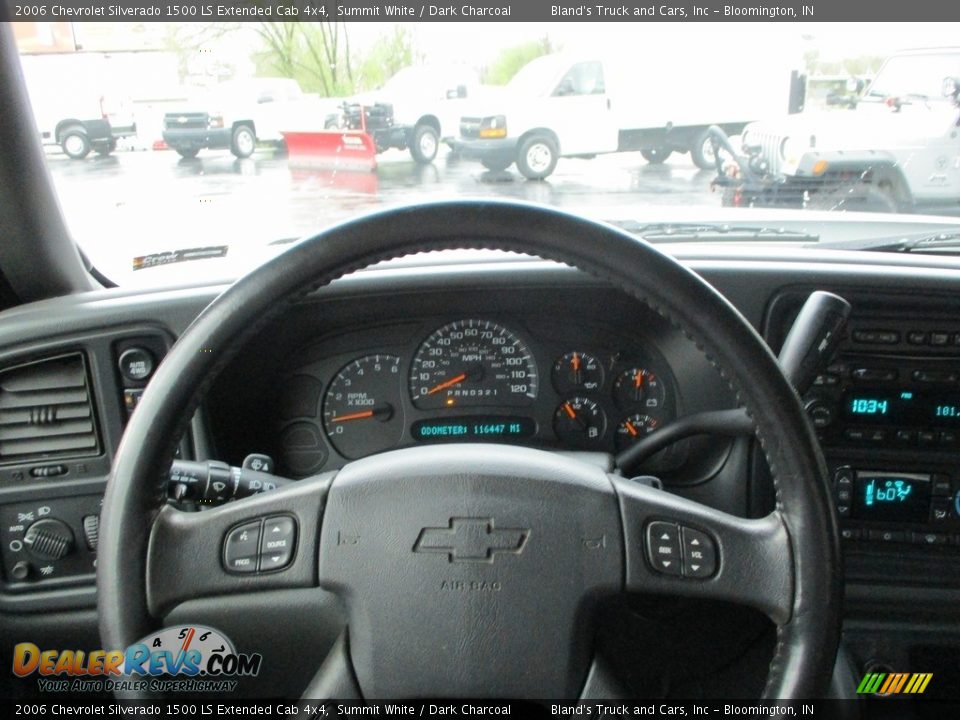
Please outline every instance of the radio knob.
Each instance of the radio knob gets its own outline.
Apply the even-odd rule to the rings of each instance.
[[[56,560],[64,558],[74,549],[74,537],[72,532],[66,524],[59,520],[51,518],[46,518],[33,523],[27,530],[22,541],[33,555],[41,559]]]
[[[805,409],[815,428],[822,429],[831,425],[834,420],[834,411],[831,406],[819,399],[814,399],[806,402]]]

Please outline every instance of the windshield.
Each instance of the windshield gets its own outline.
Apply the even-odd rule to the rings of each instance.
[[[942,99],[943,79],[950,77],[960,78],[960,48],[950,52],[945,52],[918,54],[907,54],[891,58],[885,64],[870,88],[870,95],[882,97],[913,96],[934,99]]]
[[[960,214],[960,149],[957,98],[944,94],[944,78],[960,76],[957,24],[862,24],[793,23],[589,23],[574,21],[517,23],[495,19],[453,22],[200,22],[20,22],[13,25],[38,137],[71,234],[99,273],[122,287],[231,281],[309,234],[382,206],[455,197],[509,198],[557,206],[617,224],[654,242],[782,243],[831,245],[821,217],[849,217],[848,227],[866,228],[866,222]]]

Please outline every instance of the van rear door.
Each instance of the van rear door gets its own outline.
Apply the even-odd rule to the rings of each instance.
[[[608,93],[603,62],[596,60],[575,62],[561,78],[548,99],[550,125],[559,136],[561,155],[595,154],[616,151],[618,143],[618,132]]]

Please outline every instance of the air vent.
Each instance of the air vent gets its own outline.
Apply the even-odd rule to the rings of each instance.
[[[96,455],[99,450],[98,438],[83,354],[77,353],[26,364],[0,372],[0,463],[23,462],[67,456]]]

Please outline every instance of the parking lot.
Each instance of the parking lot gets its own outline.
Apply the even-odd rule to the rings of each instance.
[[[226,151],[206,151],[189,161],[170,151],[117,152],[107,157],[90,156],[77,162],[51,149],[47,161],[73,234],[93,258],[118,254],[128,259],[137,253],[182,246],[262,244],[310,233],[343,218],[390,204],[456,197],[503,197],[537,202],[563,207],[626,210],[648,206],[720,205],[720,196],[709,189],[714,173],[697,169],[686,155],[674,155],[663,165],[649,165],[636,153],[603,156],[590,160],[560,160],[556,173],[544,182],[527,182],[514,168],[502,173],[486,172],[480,164],[455,158],[444,149],[433,164],[419,167],[406,152],[391,150],[379,156],[376,172],[348,172],[298,167],[285,156],[267,148],[239,161]]]

